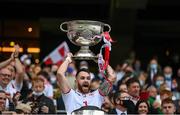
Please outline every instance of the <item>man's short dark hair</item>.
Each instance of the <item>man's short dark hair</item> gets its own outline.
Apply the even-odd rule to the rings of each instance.
[[[98,77],[94,77],[91,81],[92,82],[100,82],[102,80]]]
[[[79,69],[76,74],[76,78],[80,72],[87,72],[89,75],[90,73],[89,69],[83,68],[81,69]]]
[[[162,99],[162,104],[161,105],[165,104],[169,104],[170,103],[174,105],[175,105],[172,99],[171,98],[167,98],[163,100]]]
[[[36,76],[41,75],[45,78],[50,82],[50,78],[49,74],[45,71],[41,71],[37,74],[38,75]]]
[[[121,96],[122,93],[124,93],[128,94],[128,92],[124,91],[116,91],[113,95],[113,100],[116,105],[116,99],[120,96]]]
[[[33,87],[35,83],[41,81],[39,82],[43,82],[44,85],[44,79],[40,77],[34,77],[32,80],[32,85]]]
[[[126,83],[127,87],[128,87],[133,83],[138,83],[140,86],[139,80],[133,77],[134,78],[130,78]]]

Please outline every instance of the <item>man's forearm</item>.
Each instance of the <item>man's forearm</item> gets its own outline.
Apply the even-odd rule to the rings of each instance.
[[[15,58],[15,67],[18,74],[20,74],[24,73],[24,71],[23,66],[18,58]]]
[[[100,85],[99,90],[101,94],[102,95],[107,96],[111,90],[112,88],[112,83],[110,81],[104,80]]]
[[[18,76],[16,77],[16,81],[19,85],[20,84],[23,82],[25,70],[24,71],[23,66],[18,58],[15,58],[15,66]]]
[[[0,68],[2,68],[10,64],[12,60],[12,58],[10,58],[0,63]]]
[[[69,63],[71,63],[70,59],[69,58],[68,56],[64,61],[59,68],[57,72],[59,74],[65,74],[66,71],[68,67]]]
[[[108,95],[112,88],[113,84],[116,80],[116,75],[112,67],[108,65],[106,71],[107,69],[107,73],[106,76],[104,74],[103,76],[106,77],[103,82],[101,83],[99,88],[100,92],[104,95]]]
[[[113,84],[116,80],[116,74],[112,67],[109,65],[107,67],[107,74],[109,81]]]
[[[57,72],[57,78],[60,89],[63,93],[66,93],[70,91],[70,86],[67,79],[66,80],[65,73],[66,71],[68,66],[71,62],[71,58],[69,57],[68,56],[60,66]]]

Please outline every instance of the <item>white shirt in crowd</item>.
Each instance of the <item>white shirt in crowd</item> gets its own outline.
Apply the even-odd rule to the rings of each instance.
[[[11,95],[12,98],[13,96],[18,90],[20,92],[22,88],[23,83],[19,84],[16,83],[15,80],[11,80],[7,86],[7,87],[3,89],[0,85],[0,90],[2,90]]]
[[[122,112],[121,110],[117,109],[116,108],[117,115],[123,115],[121,114],[126,115],[127,115],[127,111]]]
[[[16,80],[11,80],[7,86],[7,87],[3,89],[0,85],[0,90],[2,90],[6,92],[8,94],[10,94],[11,98],[14,96],[14,93],[15,95],[18,90],[20,92],[22,88],[23,84],[24,83],[18,84],[14,81]],[[6,100],[6,108],[7,110],[9,106],[9,102],[7,98]]]

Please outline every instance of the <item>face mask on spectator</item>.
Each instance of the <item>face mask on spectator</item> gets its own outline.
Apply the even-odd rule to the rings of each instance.
[[[24,62],[26,65],[30,65],[31,64],[31,60],[29,59],[25,59]]]
[[[51,77],[50,80],[52,84],[56,83],[56,77]]]
[[[34,92],[33,90],[33,94],[36,96],[39,96],[43,94],[43,90],[42,92]]]
[[[123,105],[121,106],[125,106],[123,107],[127,108],[131,105],[133,105],[133,102],[130,100],[121,100],[123,101]]]
[[[156,69],[158,65],[156,64],[151,64],[150,67],[152,69]]]
[[[160,87],[160,85],[165,81],[157,80],[155,83],[158,88]]]
[[[141,86],[142,86],[146,83],[145,82],[144,80],[139,80]]]
[[[70,67],[68,67],[67,70],[68,73],[72,73],[74,70],[74,68]]]
[[[172,75],[173,74],[164,74],[164,75],[166,79],[170,79]]]

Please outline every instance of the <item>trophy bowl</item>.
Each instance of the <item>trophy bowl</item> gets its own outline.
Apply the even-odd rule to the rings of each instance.
[[[79,51],[75,54],[74,54],[73,58],[75,59],[84,60],[92,60],[97,59],[97,57],[89,48],[89,46],[93,46],[97,44],[101,41],[103,37],[102,34],[104,31],[104,27],[107,26],[109,30],[107,31],[110,32],[111,30],[111,29],[110,25],[97,21],[85,20],[73,20],[71,21],[64,22],[60,25],[60,29],[64,32],[67,32],[67,36],[72,43],[76,45],[81,47]],[[62,28],[66,25],[66,29]]]

